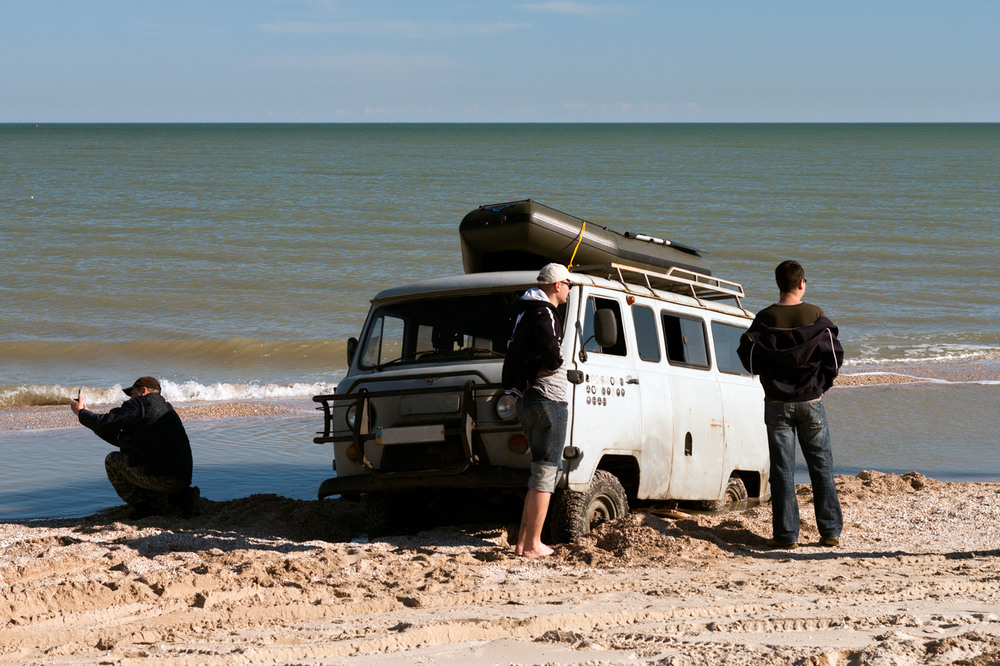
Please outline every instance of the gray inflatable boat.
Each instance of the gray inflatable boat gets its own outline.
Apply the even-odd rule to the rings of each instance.
[[[624,264],[645,270],[663,272],[674,266],[706,275],[712,275],[708,264],[696,248],[642,234],[621,233],[567,214],[529,199],[519,201],[482,206],[466,214],[459,227],[465,273],[512,270],[535,270],[552,261],[574,266]]]

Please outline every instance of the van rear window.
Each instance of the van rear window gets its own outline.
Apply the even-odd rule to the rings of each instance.
[[[740,337],[746,332],[745,328],[718,322],[712,322],[712,334],[717,366],[720,371],[726,373],[749,376],[751,374],[745,370],[737,354]]]

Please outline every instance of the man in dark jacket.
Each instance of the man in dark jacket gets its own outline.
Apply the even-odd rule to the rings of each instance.
[[[159,381],[146,375],[122,391],[131,398],[105,414],[90,411],[80,398],[71,401],[71,408],[82,424],[106,441],[120,449],[106,455],[105,466],[109,480],[119,496],[132,508],[131,517],[137,519],[158,513],[163,500],[178,508],[185,518],[195,514],[200,493],[198,488],[190,486],[192,475],[192,452],[183,424],[171,405],[161,395]]]
[[[759,376],[765,394],[764,415],[769,440],[773,525],[772,546],[795,549],[798,541],[800,522],[794,479],[795,445],[797,437],[809,471],[821,545],[838,547],[843,523],[841,509],[833,477],[833,464],[829,428],[822,396],[832,385],[843,361],[843,349],[837,337],[838,328],[819,307],[802,301],[807,282],[802,266],[794,261],[784,261],[774,270],[781,300],[759,312],[749,330],[741,337],[738,353],[745,369]]]
[[[506,353],[502,374],[502,382],[507,392],[517,396],[516,409],[532,452],[531,471],[515,553],[531,558],[549,555],[554,550],[541,541],[541,534],[551,497],[555,490],[559,463],[565,441],[568,416],[568,382],[561,355],[562,325],[556,308],[566,303],[570,287],[570,273],[564,265],[552,263],[542,268],[537,277],[538,287],[527,290],[521,297],[522,312],[518,318]]]

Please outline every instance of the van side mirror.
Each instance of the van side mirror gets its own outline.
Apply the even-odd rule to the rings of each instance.
[[[611,347],[617,344],[618,325],[616,320],[614,310],[607,308],[603,308],[596,311],[594,326],[595,339],[601,348]]]
[[[608,308],[597,309],[595,314],[594,325],[594,334],[584,341],[579,352],[580,362],[587,362],[588,355],[585,348],[590,341],[594,339],[601,348],[612,347],[617,343],[618,325],[614,311]]]
[[[354,357],[356,353],[359,342],[357,338],[351,337],[347,340],[347,363],[349,368],[353,363]]]

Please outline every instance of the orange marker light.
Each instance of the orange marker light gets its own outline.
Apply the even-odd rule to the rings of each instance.
[[[508,446],[511,451],[516,454],[523,454],[527,452],[529,448],[528,442],[525,436],[519,434],[511,437],[508,443]]]

